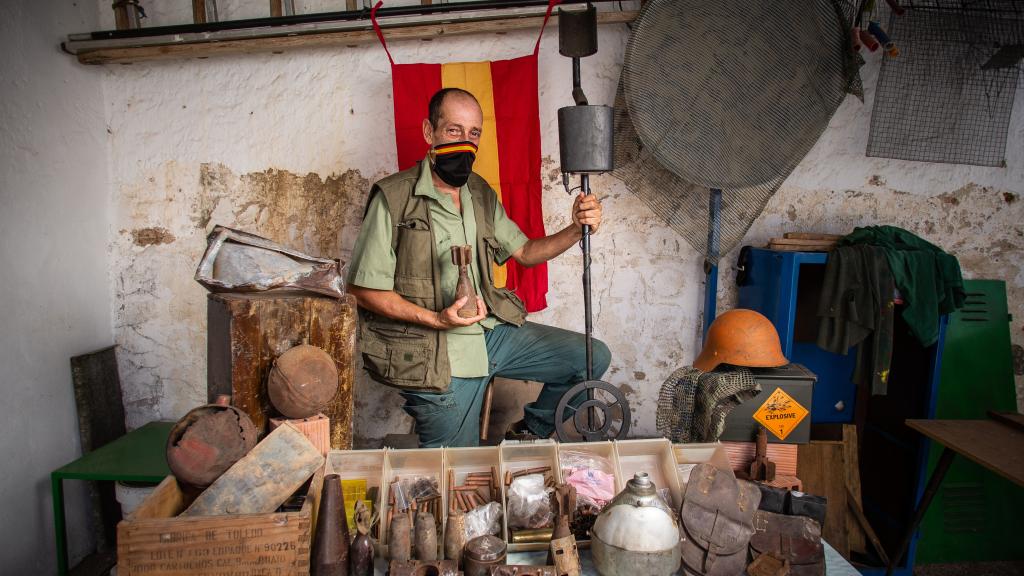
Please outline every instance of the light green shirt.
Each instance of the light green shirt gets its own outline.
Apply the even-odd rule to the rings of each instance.
[[[470,269],[470,276],[478,295],[481,280],[476,257],[476,222],[471,192],[465,184],[459,190],[462,215],[457,212],[452,198],[447,194],[438,192],[434,187],[428,160],[423,160],[420,165],[420,174],[413,191],[415,195],[431,198],[430,209],[436,253],[440,263],[440,281],[443,307],[448,307],[454,302],[458,278],[458,267],[451,263],[451,246],[471,245],[474,255]],[[391,246],[392,223],[389,211],[385,205],[382,196],[378,194],[369,204],[349,265],[347,283],[376,290],[393,290],[396,256]],[[488,375],[488,359],[483,329],[492,329],[500,320],[490,315],[482,321],[471,326],[451,329],[446,332],[449,361],[453,377],[479,377]],[[497,201],[494,216],[494,235],[504,254],[511,254],[524,245],[528,239],[515,223],[508,218],[501,203]]]

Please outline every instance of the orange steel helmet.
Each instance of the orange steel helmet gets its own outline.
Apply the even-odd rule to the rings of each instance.
[[[712,370],[721,363],[747,367],[778,367],[788,364],[788,360],[783,355],[778,334],[772,322],[762,314],[748,309],[733,309],[723,313],[713,321],[708,331],[703,348],[693,364],[695,368],[705,372]]]

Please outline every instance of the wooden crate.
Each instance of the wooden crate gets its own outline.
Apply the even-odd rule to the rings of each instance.
[[[308,575],[312,529],[323,479],[322,467],[314,476],[301,511],[292,512],[195,517],[175,517],[190,504],[190,499],[179,487],[174,476],[168,476],[157,488],[130,516],[119,523],[117,531],[118,571],[119,576],[145,575],[150,576],[251,576],[262,574]]]
[[[352,445],[353,384],[355,379],[357,318],[355,297],[348,295],[340,299],[296,293],[229,293],[208,295],[208,392],[211,403],[220,393],[233,396],[233,404],[248,414],[261,434],[267,432],[268,418],[275,415],[265,387],[274,358],[296,345],[304,343],[322,348],[334,359],[339,371],[339,389],[324,413],[330,420],[332,449],[349,449]]]

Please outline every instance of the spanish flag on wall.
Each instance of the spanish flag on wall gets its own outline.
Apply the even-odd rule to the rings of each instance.
[[[374,14],[383,2],[378,2],[371,14],[375,30],[386,51],[392,67],[396,137],[399,170],[409,168],[424,158],[428,149],[421,130],[431,96],[440,89],[451,87],[467,90],[477,98],[483,110],[483,132],[473,170],[484,178],[498,194],[507,214],[530,239],[545,236],[541,203],[541,146],[539,120],[537,57],[540,41],[539,36],[533,54],[510,60],[437,64],[395,64]],[[548,280],[546,263],[527,269],[510,260],[506,265],[495,268],[495,284],[513,290],[524,302],[529,313],[545,309]],[[552,0],[548,7],[544,25],[556,1]]]

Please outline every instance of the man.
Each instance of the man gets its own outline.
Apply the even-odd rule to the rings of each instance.
[[[405,401],[404,410],[415,419],[421,447],[472,446],[479,444],[479,418],[485,388],[493,376],[544,382],[544,387],[536,401],[526,406],[524,421],[514,425],[515,431],[549,437],[554,430],[554,413],[558,400],[572,385],[586,379],[585,341],[581,334],[525,321],[525,306],[510,290],[494,288],[492,262],[501,264],[510,258],[527,267],[547,261],[579,243],[584,223],[596,231],[601,224],[602,207],[594,195],[576,197],[570,225],[555,234],[531,240],[508,218],[492,187],[471,170],[483,125],[481,108],[471,93],[458,89],[442,89],[431,98],[421,131],[431,150],[421,164],[378,181],[371,190],[362,226],[349,267],[348,291],[357,297],[361,315],[360,344],[365,368],[374,379],[399,389]],[[471,244],[474,256],[469,272],[476,294],[476,314],[465,319],[457,314],[468,298],[455,299],[459,269],[451,263],[451,247]],[[594,340],[594,378],[599,378],[609,366],[610,354],[604,343]]]

